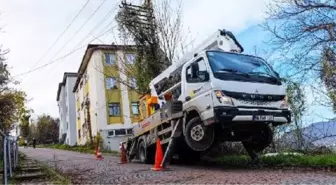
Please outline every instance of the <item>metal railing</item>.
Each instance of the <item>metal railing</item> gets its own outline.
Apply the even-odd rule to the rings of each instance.
[[[18,164],[19,159],[18,146],[17,139],[10,139],[4,132],[0,130],[0,136],[2,137],[2,141],[3,151],[2,150],[3,156],[2,155],[3,165],[3,175],[2,184],[6,185],[8,184],[8,180],[13,177],[13,172],[16,168]]]

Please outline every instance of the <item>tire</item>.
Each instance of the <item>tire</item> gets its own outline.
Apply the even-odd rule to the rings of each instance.
[[[259,131],[255,133],[253,137],[252,136],[252,141],[243,141],[242,143],[247,147],[250,149],[251,149],[258,153],[262,152],[265,149],[270,145],[273,139],[273,133],[269,126],[267,126],[265,127]]]
[[[212,126],[205,126],[203,125],[200,117],[194,117],[187,123],[184,134],[185,140],[188,146],[193,150],[199,152],[208,150],[213,143],[214,142],[215,134],[214,127]]]
[[[152,164],[154,160],[154,153],[151,149],[150,147],[146,147],[145,144],[144,140],[140,141],[138,148],[139,154],[139,159],[141,163],[146,164]]]

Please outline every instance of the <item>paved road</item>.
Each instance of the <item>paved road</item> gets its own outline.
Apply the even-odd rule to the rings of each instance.
[[[20,148],[20,151],[31,157],[40,161],[45,162],[54,167],[55,163],[49,162],[56,158],[57,163],[57,167],[63,173],[69,177],[74,184],[132,184],[136,183],[141,184],[165,183],[184,184],[257,184],[291,184],[295,183],[310,184],[336,184],[336,173],[321,172],[315,171],[281,170],[244,170],[240,169],[234,170],[225,169],[207,168],[199,166],[194,167],[176,166],[170,166],[169,170],[165,171],[155,172],[149,169],[153,166],[134,163],[122,164],[118,164],[120,158],[109,156],[104,156],[104,159],[100,161],[95,159],[94,155],[77,153],[76,152],[39,148],[35,149],[29,148]]]

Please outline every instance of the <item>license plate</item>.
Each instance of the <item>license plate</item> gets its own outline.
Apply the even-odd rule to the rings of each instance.
[[[253,118],[254,121],[273,121],[274,119],[275,118],[271,115],[255,115]]]

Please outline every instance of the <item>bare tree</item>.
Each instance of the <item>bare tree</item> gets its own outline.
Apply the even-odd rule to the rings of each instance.
[[[189,33],[185,35],[183,29],[184,27],[182,21],[182,0],[176,0],[176,9],[172,5],[172,0],[157,0],[154,6],[154,13],[156,18],[156,22],[160,46],[167,56],[169,61],[173,62],[179,58],[179,54],[183,54],[184,50],[187,46],[185,43],[188,39]]]
[[[288,77],[295,81],[302,82],[306,82],[310,84],[322,82],[320,77],[320,73],[322,69],[322,60],[325,47],[335,52],[336,38],[336,3],[334,0],[318,1],[286,0],[275,0],[269,4],[267,13],[269,16],[267,21],[261,26],[270,33],[272,37],[269,41],[270,46],[274,46],[273,49],[277,51],[282,60],[280,62],[286,66],[287,72],[286,77]],[[323,91],[318,87],[319,91],[315,93],[323,94],[323,97],[328,97],[329,92]]]

